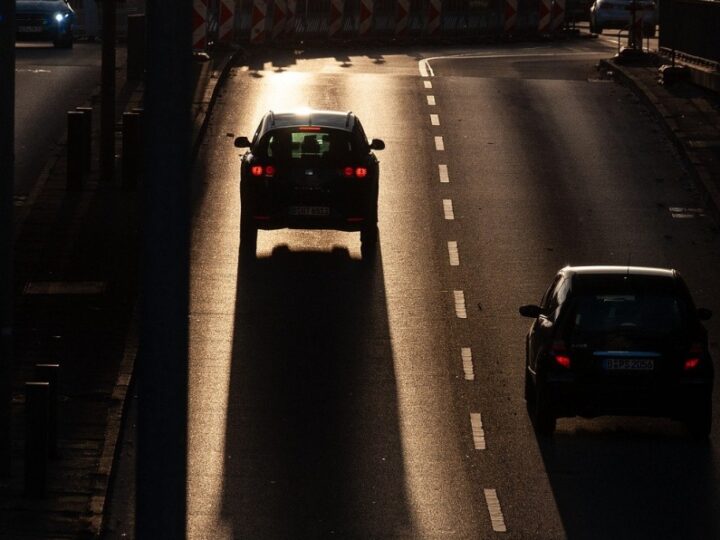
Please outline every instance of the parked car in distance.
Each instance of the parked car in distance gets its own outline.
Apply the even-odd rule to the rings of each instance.
[[[590,6],[589,25],[591,34],[600,34],[606,29],[630,29],[632,22],[632,10],[634,5],[636,12],[635,17],[642,20],[642,37],[655,37],[657,21],[657,11],[655,2],[651,0],[594,0]]]
[[[540,434],[553,434],[558,417],[616,415],[653,416],[683,420],[694,437],[705,438],[710,434],[712,413],[713,364],[708,347],[707,331],[701,323],[713,315],[709,310],[696,308],[685,282],[675,270],[658,268],[607,266],[568,266],[558,272],[539,305],[525,305],[520,308],[520,314],[533,319],[526,341],[525,378],[525,397],[535,429]]]
[[[248,148],[241,161],[240,187],[241,195],[240,244],[242,254],[255,256],[258,230],[289,228],[308,229],[329,229],[360,232],[362,257],[369,258],[375,253],[378,239],[377,216],[379,177],[379,163],[372,150],[384,150],[384,142],[376,138],[369,143],[359,119],[351,112],[312,110],[308,111],[276,113],[271,111],[264,115],[252,139],[241,137],[235,138],[235,147]]]
[[[16,36],[18,40],[50,41],[58,48],[71,48],[74,42],[73,31],[73,26],[75,19],[75,13],[67,0],[16,0]]]

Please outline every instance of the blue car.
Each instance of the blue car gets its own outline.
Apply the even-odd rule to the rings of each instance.
[[[71,48],[74,42],[73,33],[73,26],[75,19],[75,13],[67,0],[16,0],[16,40],[41,41],[51,41],[57,48]]]

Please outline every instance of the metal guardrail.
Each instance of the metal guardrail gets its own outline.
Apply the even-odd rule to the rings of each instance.
[[[660,48],[702,59],[716,63],[720,63],[720,2],[705,0],[661,0],[659,10],[660,31],[659,42]]]

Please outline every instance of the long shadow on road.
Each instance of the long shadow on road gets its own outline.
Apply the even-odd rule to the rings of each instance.
[[[225,477],[223,512],[236,538],[376,537],[399,533],[413,535],[404,486],[404,470],[399,429],[397,396],[380,255],[373,266],[351,258],[346,250],[337,248],[330,253],[294,252],[280,246],[270,256],[239,265],[232,368],[228,404]]]

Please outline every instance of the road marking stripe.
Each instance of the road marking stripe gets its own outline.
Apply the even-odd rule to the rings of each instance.
[[[460,263],[459,256],[458,246],[456,241],[448,241],[448,249],[450,265],[453,266],[459,266]]]
[[[442,183],[449,183],[449,176],[448,169],[447,165],[443,164],[439,164],[441,165],[438,165],[440,181]]]
[[[431,125],[435,126],[439,126],[440,124],[439,115],[435,114],[432,114],[430,115]]]
[[[472,355],[471,348],[467,347],[463,347],[461,350],[461,355],[463,363],[463,369],[465,376],[465,380],[472,381],[475,379],[474,369],[472,359]]]
[[[420,60],[418,63],[419,72],[422,77],[434,77],[434,72],[432,68],[426,60]]]
[[[433,95],[428,95],[427,98],[427,104],[430,106],[434,106],[436,105],[435,98]]]
[[[507,529],[500,504],[497,494],[496,489],[484,489],[484,493],[486,502],[490,516],[492,527],[495,532],[506,532]]]
[[[443,204],[444,216],[446,220],[454,220],[454,213],[453,204],[451,199],[443,199]]]
[[[486,445],[485,436],[482,424],[481,415],[480,413],[471,413],[471,424],[474,446],[476,450],[486,450]]]
[[[454,296],[455,308],[456,314],[458,318],[467,319],[467,314],[464,295],[462,289],[453,291]]]
[[[444,151],[444,144],[443,137],[441,136],[435,136],[435,142],[436,150],[439,151]]]
[[[430,81],[423,81],[424,83],[424,87],[427,89],[432,89],[432,82]]]

